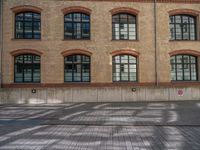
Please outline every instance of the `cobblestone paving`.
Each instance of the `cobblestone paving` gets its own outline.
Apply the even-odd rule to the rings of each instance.
[[[78,149],[83,150],[161,150],[200,150],[200,101],[195,101],[193,102],[157,102],[135,103],[79,103],[57,104],[25,105],[0,105],[0,150],[61,150],[65,149],[70,150],[74,150]]]

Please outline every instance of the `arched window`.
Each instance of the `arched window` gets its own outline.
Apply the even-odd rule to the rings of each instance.
[[[14,81],[17,83],[25,83],[29,82],[36,83],[40,82],[40,56],[31,54],[22,54],[24,55],[19,55],[15,57],[14,77]]]
[[[172,15],[174,16],[170,16],[170,28],[171,36],[171,40],[195,40],[197,39],[196,32],[197,34],[196,27],[196,17],[189,15]]]
[[[64,68],[64,78],[65,82],[90,82],[90,57],[85,55],[81,55],[77,54],[78,55],[74,55],[66,56],[64,60],[65,67]]]
[[[198,80],[197,65],[197,58],[195,56],[187,55],[176,55],[171,57],[171,80],[174,81],[194,81]]]
[[[40,13],[30,12],[20,12],[22,13],[17,13],[15,17],[15,38],[18,39],[40,39],[41,37],[41,17]]]
[[[113,35],[112,36],[113,40],[136,40],[137,38],[137,34],[136,29],[137,31],[136,22],[136,16],[129,14],[125,13],[122,13],[114,15],[112,17],[112,28],[113,32],[112,30]]]
[[[90,16],[86,14],[77,12],[78,13],[70,13],[65,15],[64,20],[64,38],[67,39],[90,39]]]
[[[125,82],[129,82],[133,81],[131,82],[137,81],[137,58],[131,55],[116,55],[118,56],[113,56],[113,81],[116,82],[120,81]]]

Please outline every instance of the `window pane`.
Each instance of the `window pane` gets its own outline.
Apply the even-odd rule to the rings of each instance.
[[[66,15],[65,16],[65,21],[68,22],[72,22],[73,20],[73,16],[72,15],[74,14],[68,14]]]
[[[73,32],[73,24],[71,23],[65,23],[65,38],[72,38]]]
[[[175,22],[177,23],[181,23],[181,16],[177,15],[176,17],[175,15]]]
[[[172,80],[176,80],[176,66],[177,65],[173,64],[171,66],[171,78]]]
[[[175,23],[174,16],[170,16],[170,23]]]
[[[197,65],[193,64],[191,66],[191,77],[192,79],[190,80],[197,80],[197,73],[196,66]]]
[[[120,14],[120,23],[122,23],[126,24],[128,21],[128,15],[126,14]]]
[[[179,56],[176,56],[177,63],[182,63],[182,57],[184,56],[180,55],[177,55]]]
[[[170,27],[171,39],[175,39],[175,31],[174,24],[170,24]]]
[[[121,63],[128,63],[128,55],[121,55]]]
[[[31,82],[32,80],[32,69],[31,68],[27,66],[27,68],[26,66],[23,70],[24,74],[24,82]]]
[[[24,13],[24,20],[27,21],[32,21],[33,18],[32,13]]]
[[[90,34],[90,24],[88,23],[83,23],[82,26],[82,38],[89,38]]]
[[[113,23],[119,23],[120,21],[119,15],[114,15],[112,18]]]
[[[33,14],[34,21],[40,21],[41,19],[41,18],[40,14],[34,13]]]
[[[23,21],[23,18],[24,14],[22,13],[16,15],[16,20],[21,21]]]
[[[81,20],[81,14],[79,13],[74,13],[74,17],[73,15],[74,19],[75,22],[80,22]]]
[[[136,58],[132,56],[129,56],[129,63],[136,63]]]
[[[82,22],[90,22],[90,17],[88,15],[84,14],[82,14]]]

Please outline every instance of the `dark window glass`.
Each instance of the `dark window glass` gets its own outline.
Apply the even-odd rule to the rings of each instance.
[[[112,19],[112,31],[113,29],[112,34],[113,32],[112,38],[115,40],[136,40],[137,38],[136,29],[137,31],[136,26],[136,16],[124,13],[120,14],[118,14],[113,16]]]
[[[121,82],[119,81],[126,82],[132,82],[137,81],[137,58],[133,56],[129,55],[118,55],[113,57],[113,81],[116,82]]]
[[[64,71],[65,69],[64,76],[65,82],[90,82],[90,57],[85,55],[73,55],[65,57],[64,63],[65,65]]]
[[[16,14],[15,19],[15,38],[18,39],[40,39],[41,37],[41,17],[39,13],[27,12],[22,12],[24,13],[20,13]]]
[[[67,39],[90,39],[90,16],[86,14],[82,13],[69,13],[71,14],[66,14],[64,18],[64,38]]]
[[[197,65],[197,58],[193,56],[189,55],[176,55],[171,57],[171,80],[174,81],[196,81],[198,80]]]
[[[15,82],[18,83],[30,83],[28,82],[36,83],[40,82],[40,56],[29,54],[23,54],[25,55],[20,55],[15,57],[15,65],[14,69],[15,75]]]
[[[196,34],[196,17],[188,15],[176,15],[174,16],[170,16],[170,26],[171,40],[195,40],[197,39]]]

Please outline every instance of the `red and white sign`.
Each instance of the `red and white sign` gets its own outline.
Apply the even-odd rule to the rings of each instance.
[[[178,91],[178,96],[183,96],[184,94],[183,90],[181,89],[179,90]]]

